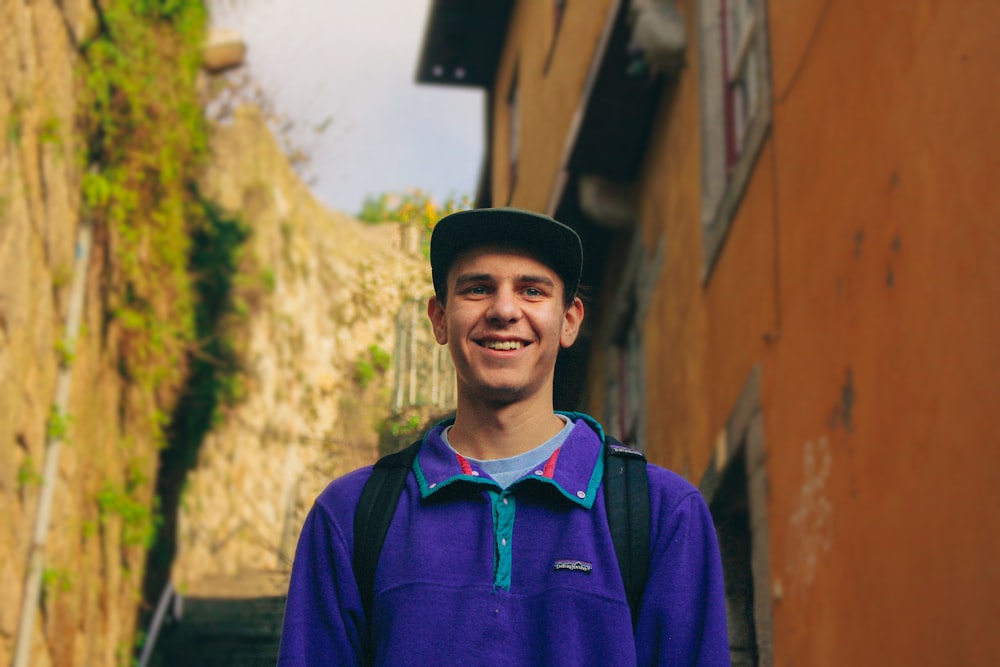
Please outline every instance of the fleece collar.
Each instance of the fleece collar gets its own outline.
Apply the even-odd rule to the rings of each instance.
[[[587,414],[573,412],[559,412],[576,423],[560,448],[555,451],[549,459],[530,474],[513,483],[506,491],[513,492],[523,484],[548,484],[573,503],[590,510],[593,505],[603,474],[603,446],[604,434],[600,425]],[[483,490],[500,491],[500,487],[475,463],[454,452],[441,438],[442,431],[454,422],[454,418],[439,423],[426,434],[413,466],[423,499],[427,499],[446,487],[458,484],[475,486]]]

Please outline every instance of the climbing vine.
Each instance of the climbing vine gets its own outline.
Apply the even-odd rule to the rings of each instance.
[[[161,590],[173,554],[179,493],[206,432],[227,406],[240,399],[242,362],[236,337],[253,305],[274,281],[245,252],[251,231],[237,216],[226,214],[204,198],[196,185],[207,157],[207,126],[197,85],[207,13],[203,0],[104,0],[95,4],[100,16],[100,32],[81,48],[80,85],[84,215],[94,223],[95,256],[101,259],[102,334],[112,345],[124,383],[121,413],[132,431],[150,436],[127,446],[125,474],[108,471],[95,497],[97,519],[87,524],[86,531],[115,530],[128,553],[147,552],[142,584],[147,610]],[[71,349],[59,355],[69,364]]]
[[[184,348],[192,342],[194,310],[189,262],[192,227],[204,219],[192,187],[206,152],[206,130],[195,85],[207,12],[201,0],[111,0],[101,3],[101,32],[83,48],[81,125],[86,139],[83,159],[88,168],[83,181],[83,200],[89,216],[94,220],[96,236],[103,248],[106,312],[121,334],[121,371],[127,379],[147,391],[176,387],[184,375]]]

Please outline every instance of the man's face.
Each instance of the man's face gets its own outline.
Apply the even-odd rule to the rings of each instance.
[[[575,341],[583,316],[583,304],[577,297],[567,309],[564,304],[563,282],[552,269],[528,255],[516,250],[488,246],[469,250],[459,256],[448,272],[446,306],[435,297],[427,304],[437,343],[449,345],[457,373],[459,394],[462,398],[507,404],[535,398],[551,402],[554,367],[560,347],[569,347]]]

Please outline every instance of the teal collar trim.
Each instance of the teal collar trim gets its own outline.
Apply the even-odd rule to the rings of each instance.
[[[558,412],[576,423],[551,462],[547,462],[509,486],[506,493],[514,493],[520,485],[541,483],[553,486],[562,497],[585,509],[592,509],[604,472],[603,449],[604,433],[599,423],[588,415],[577,412]],[[462,481],[485,490],[500,490],[499,486],[479,465],[456,454],[441,438],[441,431],[455,421],[451,419],[437,424],[426,435],[413,467],[422,498],[426,499],[443,488]]]

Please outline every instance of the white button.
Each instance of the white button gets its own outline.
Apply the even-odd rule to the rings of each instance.
[[[469,473],[473,476],[479,476],[479,472],[474,470]]]
[[[586,493],[583,491],[578,491],[576,495],[579,497],[577,498],[583,499],[586,497]]]
[[[504,505],[508,505],[509,503],[508,497],[507,499],[506,497],[502,499],[502,501]]]
[[[543,475],[543,471],[541,470],[536,470],[534,473],[534,474],[539,476]]]
[[[429,488],[432,489],[436,487],[438,485],[435,483],[433,483],[429,485]]]
[[[502,538],[501,543],[504,546],[506,546],[507,542],[506,538]]]

